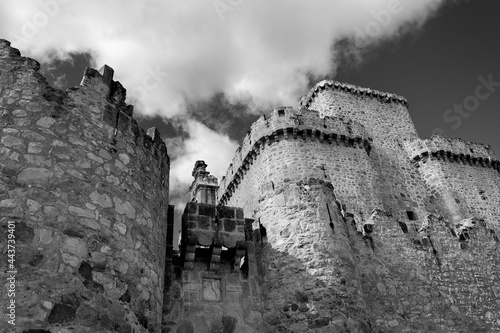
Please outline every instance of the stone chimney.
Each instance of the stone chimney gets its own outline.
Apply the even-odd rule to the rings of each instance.
[[[195,164],[192,173],[194,180],[190,188],[191,197],[191,201],[194,202],[215,205],[216,203],[216,194],[219,187],[218,184],[218,179],[210,174],[210,172],[206,171],[207,164],[203,160],[198,160]]]

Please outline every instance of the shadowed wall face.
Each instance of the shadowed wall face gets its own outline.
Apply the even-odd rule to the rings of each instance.
[[[343,107],[331,117],[321,118],[320,112],[303,109],[298,113],[289,108],[274,110],[270,117],[262,117],[254,124],[237,151],[219,190],[220,203],[243,207],[246,215],[255,218],[254,230],[265,230],[266,240],[257,247],[257,260],[263,279],[264,318],[271,331],[287,330],[329,332],[333,330],[361,332],[434,332],[467,331],[488,332],[500,324],[496,308],[486,302],[498,297],[496,268],[500,258],[494,248],[498,247],[497,210],[499,163],[484,145],[434,138],[436,148],[414,148],[419,141],[403,100],[360,95],[352,91],[326,91],[310,104],[316,107],[330,99]]]
[[[15,230],[16,250],[15,264],[17,285],[15,298],[17,303],[16,326],[28,330],[42,329],[49,331],[71,327],[79,332],[94,332],[100,330],[126,332],[158,331],[161,323],[165,254],[169,161],[165,145],[154,128],[147,133],[138,127],[132,116],[132,108],[124,103],[126,90],[112,79],[112,70],[106,65],[100,73],[87,68],[81,86],[64,92],[52,89],[37,71],[39,66],[35,61],[23,57],[5,41],[0,41],[0,119],[2,126],[0,153],[0,203],[2,236],[12,224]],[[0,300],[5,305],[7,295],[2,293]],[[3,235],[0,244],[2,250],[6,245]],[[7,270],[6,261],[2,261],[2,272]],[[2,320],[2,331],[7,328]],[[2,306],[2,318],[6,309]]]

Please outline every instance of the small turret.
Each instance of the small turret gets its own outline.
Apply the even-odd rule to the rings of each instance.
[[[195,164],[192,174],[194,180],[190,188],[191,197],[191,201],[194,202],[215,205],[216,201],[216,193],[219,187],[218,184],[218,179],[214,176],[210,175],[210,172],[206,171],[207,164],[203,160],[198,160]]]

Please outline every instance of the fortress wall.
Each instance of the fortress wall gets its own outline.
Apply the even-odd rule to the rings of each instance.
[[[490,301],[497,297],[498,290],[492,288],[497,282],[491,264],[499,261],[495,249],[499,241],[494,229],[481,224],[469,230],[470,238],[462,242],[451,225],[444,221],[428,221],[428,213],[444,214],[440,206],[430,199],[432,188],[428,189],[407,153],[405,140],[412,141],[417,137],[406,109],[400,104],[381,105],[383,101],[372,100],[355,107],[366,122],[366,127],[344,115],[345,119],[326,117],[322,120],[315,111],[302,110],[302,117],[288,108],[279,115],[279,109],[273,111],[271,117],[259,119],[245,138],[241,151],[241,165],[234,165],[221,186],[219,197],[222,203],[244,207],[245,215],[256,217],[254,228],[260,223],[265,229],[267,236],[259,255],[263,277],[264,309],[266,322],[276,330],[286,327],[298,331],[310,329],[368,331],[377,329],[387,332],[413,331],[418,332],[435,332],[486,331],[498,327],[497,307]],[[338,136],[340,145],[320,141],[322,122],[331,120],[342,125],[337,131],[347,134]],[[374,232],[362,236],[359,226],[375,206],[383,209],[383,215],[374,217]],[[349,146],[349,122],[364,130],[360,137],[364,151]],[[353,212],[357,225],[352,225],[353,217],[343,219],[336,206],[337,201],[346,203],[348,212]],[[302,121],[312,121],[293,139],[293,127],[298,127]],[[478,144],[471,148],[486,158],[488,150]],[[281,124],[285,127],[292,126],[286,136],[278,129]],[[373,110],[391,115],[379,117]],[[417,213],[418,218],[407,216],[407,212]],[[364,213],[364,218],[356,215],[358,209]],[[372,121],[380,126],[370,127]],[[403,112],[398,120],[396,113]],[[259,130],[263,138],[259,140]]]
[[[232,206],[243,206],[246,214],[255,213],[256,225],[260,222],[266,230],[268,246],[262,248],[259,259],[263,276],[264,319],[275,330],[285,327],[295,330],[317,329],[332,330],[346,328],[370,331],[367,326],[388,332],[400,332],[406,330],[417,332],[459,332],[463,330],[485,332],[498,326],[498,310],[493,300],[497,297],[496,263],[500,260],[495,250],[499,238],[490,227],[479,225],[470,230],[470,239],[464,243],[451,231],[452,227],[443,221],[431,221],[429,226],[418,232],[425,225],[426,215],[418,221],[401,220],[398,216],[379,216],[375,218],[374,232],[365,238],[349,218],[344,222],[335,201],[362,203],[379,200],[379,193],[369,198],[364,195],[373,191],[367,181],[365,189],[350,181],[357,178],[355,170],[367,173],[366,178],[377,176],[369,157],[363,149],[320,143],[309,139],[303,140],[299,138],[273,142],[258,154],[235,188],[228,202]],[[324,171],[315,167],[324,157],[328,176],[324,179]],[[398,201],[402,208],[408,204],[408,197],[400,197]],[[339,185],[335,185],[335,175],[346,175]],[[419,177],[410,181],[423,186]],[[416,204],[424,205],[423,198]],[[400,222],[406,224],[405,232]]]
[[[395,332],[494,332],[500,328],[499,305],[496,300],[500,294],[498,280],[500,257],[496,249],[500,243],[496,232],[481,223],[468,230],[469,239],[462,241],[452,232],[452,227],[442,220],[432,219],[420,233],[403,232],[398,226],[398,221],[393,217],[381,216],[376,219],[371,242],[360,236],[350,238],[356,265],[355,276],[362,294],[364,303],[360,303],[368,310],[372,331]]]
[[[228,202],[229,205],[243,207],[246,215],[258,217],[259,203],[266,193],[284,189],[300,181],[315,178],[329,181],[333,184],[339,203],[346,203],[351,207],[357,207],[356,211],[364,212],[366,218],[370,215],[375,203],[377,196],[370,187],[374,180],[375,175],[372,164],[364,149],[348,147],[342,144],[334,144],[322,143],[308,139],[299,138],[294,140],[286,140],[266,146],[260,153],[244,176]]]
[[[325,332],[339,330],[346,326],[346,316],[349,312],[352,320],[348,327],[354,331],[367,328],[367,317],[359,294],[355,288],[359,286],[355,274],[354,254],[351,250],[349,238],[349,230],[338,209],[332,185],[322,179],[310,178],[273,190],[270,188],[263,192],[260,201],[260,209],[257,215],[260,222],[265,228],[269,246],[263,246],[258,253],[258,261],[261,266],[264,319],[269,326],[269,333],[287,329],[294,331],[321,330]]]
[[[458,224],[463,218],[474,217],[485,219],[487,223],[498,228],[498,217],[500,213],[498,208],[500,193],[500,163],[489,146],[477,143],[469,142],[454,138],[445,138],[436,136],[427,139],[404,143],[408,154],[418,167],[423,179],[433,194],[439,195],[444,202],[453,222]]]
[[[216,206],[209,204],[189,202],[186,206],[182,219],[182,243],[180,247],[180,256],[174,259],[175,265],[170,294],[170,302],[166,298],[164,305],[165,312],[164,321],[166,331],[191,333],[200,332],[216,332],[257,333],[262,332],[262,316],[261,295],[255,259],[255,246],[252,239],[251,220],[244,219],[242,209],[228,206]]]
[[[132,117],[132,107],[125,104],[125,89],[112,79],[112,69],[106,66],[99,72],[87,68],[81,85],[64,92],[51,88],[37,71],[40,66],[36,61],[23,57],[5,41],[0,40],[0,120],[2,124],[0,154],[0,206],[2,235],[7,235],[8,228],[14,229],[16,253],[14,267],[16,271],[16,327],[31,333],[37,329],[50,331],[73,327],[79,332],[93,332],[100,330],[127,332],[157,331],[161,322],[167,223],[169,157],[164,144],[155,128],[145,132]],[[1,236],[0,247],[6,253],[7,237]],[[10,268],[4,259],[0,265],[3,272]],[[8,304],[7,294],[3,293],[0,300],[2,304]],[[1,321],[2,329],[6,329],[7,321]],[[2,306],[2,316],[8,311]]]
[[[458,332],[462,329],[484,331],[497,325],[495,298],[498,290],[490,288],[497,284],[492,264],[500,259],[494,250],[498,243],[489,228],[479,226],[470,231],[471,238],[464,250],[458,238],[451,233],[450,227],[441,221],[432,222],[428,228],[418,234],[415,229],[423,227],[422,221],[406,224],[407,232],[402,231],[399,219],[393,216],[376,216],[373,234],[365,238],[347,218],[345,223],[335,203],[340,197],[341,186],[332,188],[320,170],[307,163],[315,157],[329,154],[300,141],[286,140],[272,145],[259,154],[228,202],[234,206],[243,206],[246,213],[254,211],[257,223],[265,227],[268,245],[262,248],[259,259],[263,281],[264,319],[274,330],[285,327],[295,330],[317,329],[332,330],[346,328],[370,331],[367,326],[388,332],[400,332],[406,329],[416,332]],[[364,151],[346,147],[335,147],[329,159],[335,156],[349,165],[348,161]],[[346,174],[347,179],[353,175],[336,165],[339,174]],[[276,165],[297,161],[289,167],[281,169]],[[293,174],[290,182],[277,182]],[[476,278],[483,281],[477,288]],[[367,198],[359,197],[358,201],[365,202]],[[478,304],[476,309],[469,304]],[[487,318],[479,321],[473,318]],[[349,149],[353,155],[347,156]]]
[[[367,153],[370,141],[362,137],[364,130],[361,126],[348,128],[349,124],[344,123],[340,120],[330,118],[320,119],[315,112],[305,110],[300,117],[300,123],[292,118],[297,115],[289,114],[279,117],[275,109],[268,126],[261,122],[261,127],[253,126],[251,131],[253,146],[249,146],[245,141],[236,155],[246,156],[238,166],[238,156],[221,183],[219,191],[219,199],[227,204],[245,208],[245,216],[252,216],[257,208],[259,198],[267,188],[280,188],[298,180],[313,178],[330,180],[335,187],[340,201],[368,217],[376,204],[373,202],[378,196],[370,189],[374,182],[373,165]],[[280,119],[284,119],[284,124],[279,123]],[[254,133],[262,133],[260,137]]]
[[[352,85],[329,81],[322,81],[312,88],[311,92],[300,101],[299,108],[305,108],[336,117],[341,117],[355,121],[365,126],[369,136],[373,138],[374,142],[378,142],[382,147],[390,144],[387,139],[397,140],[402,138],[415,139],[419,139],[407,109],[408,104],[404,98],[391,94],[379,92],[368,88],[362,88]]]
[[[301,177],[315,176],[319,174],[331,178],[335,186],[339,186],[340,194],[343,203],[347,203],[348,188],[355,185],[363,187],[370,182],[370,175],[365,175],[365,166],[371,168],[368,155],[370,151],[370,141],[363,126],[354,122],[345,122],[340,119],[328,117],[320,119],[316,111],[303,110],[299,113],[295,112],[290,108],[274,109],[270,117],[262,117],[253,124],[250,132],[245,136],[242,146],[237,149],[233,162],[229,167],[225,177],[221,180],[218,197],[221,202],[227,203],[235,189],[240,187],[253,188],[258,192],[258,187],[272,180],[263,177],[262,170],[255,171],[259,166],[260,155],[270,147],[277,151],[272,153],[273,165],[266,165],[266,176],[269,168],[284,170],[291,167],[293,171],[279,175],[280,170],[275,173],[279,178],[273,179],[278,187],[284,179],[295,179],[296,166],[300,168],[299,173]],[[247,209],[246,214],[250,217],[254,213]],[[349,157],[345,159],[339,157],[346,153]],[[240,200],[255,201],[254,198],[246,198]],[[358,153],[351,159],[351,151]],[[281,158],[287,158],[286,163],[282,163]],[[299,146],[291,142],[301,143]],[[375,208],[371,206],[368,210]]]
[[[322,81],[315,86],[300,102],[298,106],[337,117],[342,117],[345,121],[349,119],[364,126],[368,136],[372,139],[371,143],[372,149],[371,156],[378,174],[376,186],[381,195],[384,210],[391,211],[398,219],[413,223],[407,216],[407,211],[413,211],[416,219],[421,220],[426,214],[426,203],[430,194],[419,180],[420,176],[407,157],[403,144],[404,140],[417,140],[418,136],[407,109],[408,105],[405,99],[397,95],[385,93],[366,88],[362,88],[352,85],[329,81]]]
[[[489,226],[499,228],[498,219],[500,215],[499,207],[500,201],[500,176],[496,170],[476,165],[462,164],[461,162],[436,159],[431,157],[424,162],[419,162],[422,178],[426,183],[433,194],[439,197],[444,201],[449,220],[458,223],[465,218],[474,217],[483,219],[487,222]]]
[[[348,311],[355,311],[357,320],[355,325],[365,325],[364,308],[357,305],[358,295],[354,292],[356,284],[353,255],[350,251],[349,231],[338,208],[338,202],[348,202],[368,218],[377,196],[370,186],[375,175],[371,161],[363,144],[349,144],[349,139],[329,142],[309,133],[304,129],[304,136],[299,131],[295,140],[292,131],[285,140],[283,135],[276,135],[279,141],[265,140],[246,167],[241,169],[240,175],[234,183],[234,188],[222,193],[227,205],[243,207],[245,216],[255,217],[254,229],[258,229],[260,224],[265,228],[266,241],[271,246],[263,248],[259,255],[259,259],[263,281],[264,318],[271,327],[270,331],[275,331],[281,327],[289,327],[293,330],[310,329],[337,329],[341,327],[343,318],[340,312],[333,312],[334,304],[340,305],[340,298],[348,294]],[[315,113],[306,111],[311,120]],[[332,316],[337,320],[336,324],[330,323]],[[287,313],[286,319],[283,310]]]
[[[405,142],[405,147],[410,158],[413,159],[417,156],[427,153],[437,153],[441,151],[450,153],[459,157],[468,158],[474,158],[485,161],[488,160],[494,161],[498,159],[491,147],[488,145],[467,141],[457,138],[447,138],[436,135],[432,136],[432,137],[421,140],[420,139],[412,141]]]
[[[472,216],[484,219],[490,227],[494,227],[500,231],[500,174],[496,170],[480,166],[457,163],[440,163],[443,171],[450,185],[454,195],[459,201],[459,205],[465,209],[468,214],[463,218],[467,218]]]

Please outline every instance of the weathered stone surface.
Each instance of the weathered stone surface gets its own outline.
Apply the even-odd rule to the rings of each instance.
[[[25,185],[36,184],[46,184],[53,175],[53,173],[47,169],[43,168],[30,168],[23,169],[19,175],[18,174],[17,181],[21,184]]]
[[[89,197],[94,204],[99,205],[104,208],[107,208],[112,207],[113,204],[110,197],[106,194],[100,194],[99,192],[95,191],[91,193]]]
[[[71,238],[67,237],[64,241],[61,247],[61,250],[65,252],[82,258],[88,256],[88,252],[87,245],[84,240],[83,240],[79,238]]]
[[[39,328],[47,331],[70,332],[160,332],[167,234],[168,183],[169,159],[164,145],[158,135],[152,143],[131,117],[131,107],[125,104],[125,89],[113,79],[109,68],[101,74],[87,68],[81,85],[65,92],[50,87],[40,74],[34,61],[19,55],[6,41],[0,40],[0,120],[3,125],[0,131],[0,207],[3,218],[0,222],[0,234],[8,235],[9,229],[14,229],[16,252],[15,268],[17,272],[16,301],[21,305],[16,308],[16,322],[19,332]],[[111,307],[121,296],[128,306],[121,310],[119,318],[111,317]],[[117,119],[127,119],[130,126],[117,127]],[[0,237],[0,248],[7,250],[7,237]],[[8,304],[7,292],[0,295],[0,303]],[[0,312],[4,316],[7,310],[4,306]],[[115,205],[113,197],[121,199]],[[141,227],[130,232],[134,225]]]
[[[78,270],[79,274],[86,280],[92,280],[92,271],[93,269],[91,265],[87,262],[82,262]]]
[[[72,213],[82,217],[91,218],[95,217],[95,213],[93,211],[73,206],[69,206],[68,209],[68,211]]]
[[[25,222],[20,222],[15,224],[14,234],[15,236],[16,241],[26,243],[30,243],[34,237],[34,229],[26,224]]]
[[[38,211],[41,207],[41,204],[38,202],[34,200],[28,199],[27,202],[28,208],[30,212],[34,212]]]
[[[116,222],[113,227],[116,230],[121,234],[124,235],[127,231],[127,227],[124,223],[118,222]]]
[[[41,117],[36,123],[37,125],[45,128],[49,128],[55,123],[55,119],[51,117]]]
[[[100,224],[93,219],[83,218],[81,219],[79,219],[79,223],[91,229],[95,230],[99,230],[100,228]]]
[[[50,313],[47,320],[50,323],[55,323],[62,324],[70,322],[74,320],[76,312],[74,308],[70,306],[63,304],[58,304],[55,304]]]
[[[136,211],[134,207],[132,206],[130,202],[126,201],[123,201],[119,198],[115,197],[114,196],[113,201],[115,204],[115,209],[118,214],[124,214],[129,218],[133,219],[136,215]]]
[[[5,199],[0,201],[0,208],[13,208],[17,206],[18,202],[18,200],[16,199]]]
[[[15,137],[10,136],[6,136],[1,139],[1,144],[2,144],[7,147],[17,147],[22,146],[23,142],[23,141]]]
[[[180,323],[180,324],[176,330],[176,333],[195,333],[195,330],[193,325],[190,321],[184,320]]]
[[[39,235],[39,240],[41,244],[47,245],[51,243],[53,239],[52,235],[53,235],[52,231],[47,229],[38,229]]]
[[[76,318],[79,322],[82,325],[88,327],[96,327],[99,320],[97,310],[96,310],[91,307],[87,305],[84,305],[79,308],[76,314]]]

